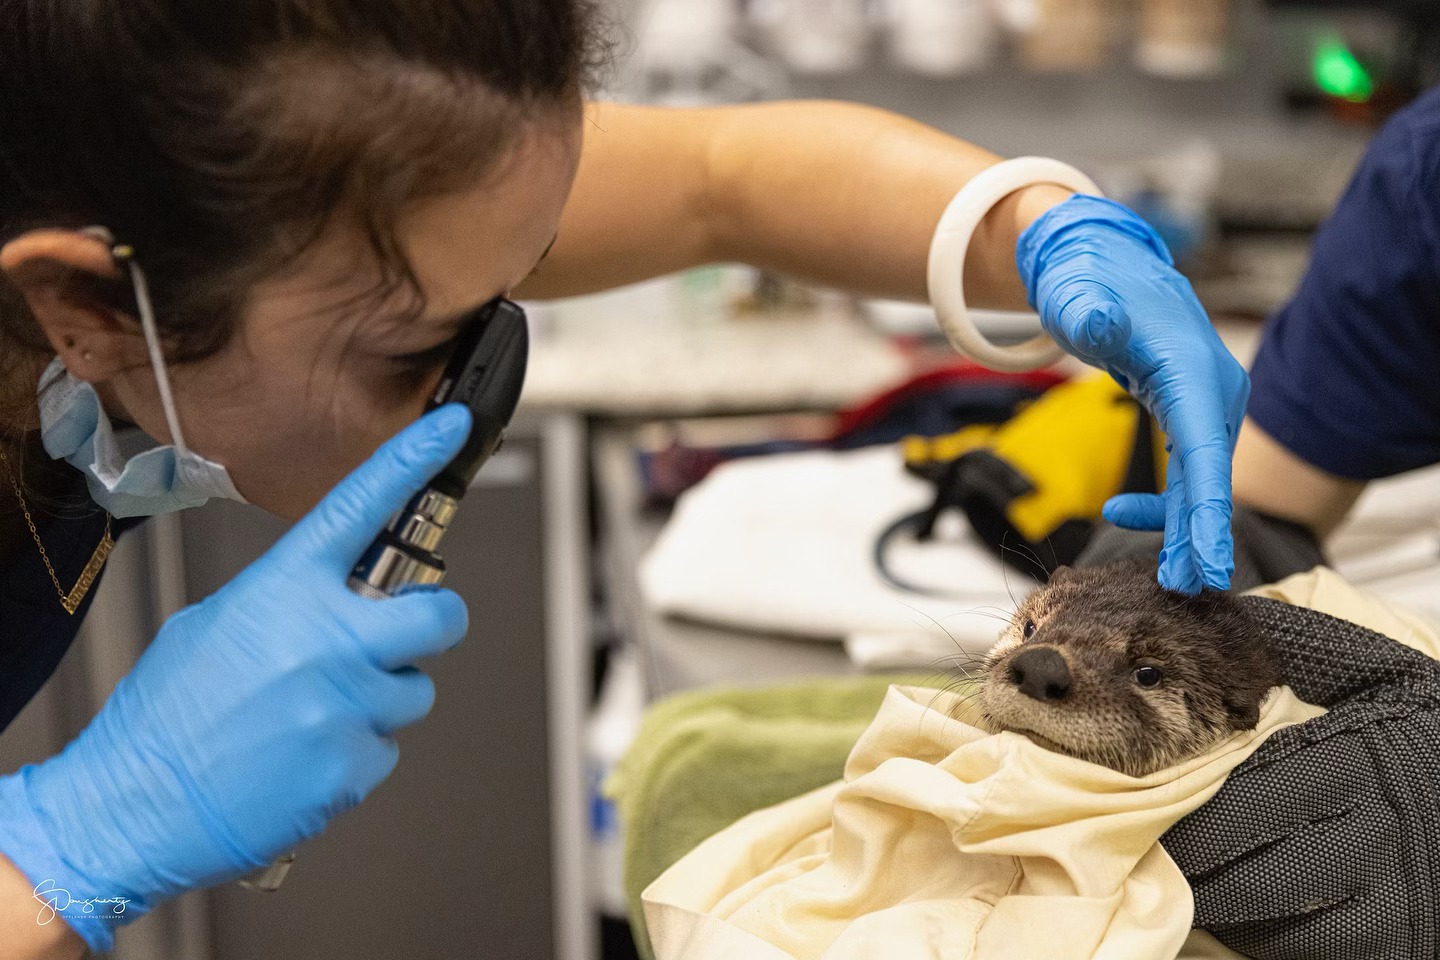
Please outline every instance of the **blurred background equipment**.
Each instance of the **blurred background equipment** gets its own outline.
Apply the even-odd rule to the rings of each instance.
[[[1030,0],[1035,9],[1021,35],[1020,47],[1022,63],[1031,70],[1046,72],[1074,72],[1099,69],[1108,63],[1118,39],[1121,25],[1121,7],[1118,0]]]
[[[997,54],[1000,41],[1000,25],[988,0],[886,0],[883,7],[891,63],[897,68],[940,79],[988,68]]]
[[[1230,32],[1230,0],[1141,0],[1138,43],[1135,54],[1137,66],[1156,76],[1190,78],[1217,75],[1223,70]]]
[[[770,51],[796,73],[823,75],[856,70],[867,60],[874,23],[870,0],[754,0],[751,9],[752,23]]]

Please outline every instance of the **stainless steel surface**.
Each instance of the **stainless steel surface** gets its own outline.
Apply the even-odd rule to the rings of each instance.
[[[420,498],[394,521],[389,529],[403,542],[427,552],[435,551],[458,510],[458,501],[436,490],[426,490]],[[383,576],[390,577],[402,576],[410,572],[412,568],[401,565],[398,570],[386,572]],[[375,585],[379,585],[372,575],[370,582]],[[404,585],[404,580],[394,585]],[[390,560],[392,565],[399,561]]]
[[[448,527],[456,514],[459,505],[456,500],[440,492],[433,490],[427,490],[416,508],[416,512],[443,529]]]
[[[585,778],[575,773],[586,769],[582,743],[590,697],[593,652],[589,618],[591,587],[588,562],[586,479],[586,429],[577,417],[550,417],[541,443],[545,465],[541,479],[545,505],[543,555],[545,575],[545,656],[550,794],[551,893],[557,908],[553,928],[556,957],[571,960],[595,960],[599,951],[595,914],[591,905],[588,840],[591,813]]]
[[[425,563],[394,547],[386,545],[382,548],[362,579],[365,583],[385,596],[390,596],[403,587],[415,585],[439,585],[444,578],[445,571]]]
[[[410,514],[401,518],[396,534],[401,540],[431,553],[437,548],[446,528],[431,521],[417,514]]]

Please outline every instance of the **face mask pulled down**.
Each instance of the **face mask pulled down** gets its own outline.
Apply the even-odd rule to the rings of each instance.
[[[170,387],[144,274],[131,256],[116,256],[130,271],[150,360],[173,444],[159,445],[126,459],[94,386],[71,375],[58,356],[41,375],[38,390],[43,447],[52,458],[65,460],[85,476],[91,498],[116,518],[151,516],[201,505],[215,497],[245,503],[224,467],[195,453],[186,446]]]

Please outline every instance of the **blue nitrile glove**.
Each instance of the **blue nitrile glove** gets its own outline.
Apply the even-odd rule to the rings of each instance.
[[[1022,235],[1017,246],[1017,264],[1031,303],[1039,312],[1045,329],[1064,350],[1106,371],[1148,408],[1168,437],[1170,456],[1166,492],[1162,495],[1121,495],[1105,505],[1105,517],[1123,528],[1165,531],[1159,578],[1163,586],[1188,593],[1228,587],[1233,567],[1231,520],[1231,458],[1249,394],[1249,377],[1224,346],[1186,279],[1177,272],[1162,240],[1142,219],[1119,203],[1079,194],[1045,212]]]
[[[433,682],[410,664],[458,644],[468,624],[465,603],[451,590],[427,589],[380,601],[362,598],[346,588],[347,575],[367,545],[392,515],[460,450],[471,423],[467,409],[453,404],[429,414],[382,447],[256,562],[210,598],[171,617],[92,722],[60,755],[0,779],[0,848],[94,950],[109,949],[117,923],[134,919],[167,897],[246,874],[320,832],[333,817],[358,803],[391,772],[399,755],[392,733],[423,718],[433,705]]]

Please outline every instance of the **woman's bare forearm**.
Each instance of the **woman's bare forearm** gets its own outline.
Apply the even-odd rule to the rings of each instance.
[[[43,924],[42,904],[33,897],[33,887],[28,878],[0,853],[0,960],[75,960],[84,953],[84,943],[60,917],[52,916]]]
[[[865,295],[925,300],[928,246],[942,212],[961,186],[1001,157],[898,115],[856,104],[805,101],[704,109],[664,109],[597,103],[589,106],[580,171],[553,253],[516,295],[543,297],[589,292],[709,262],[745,262]],[[1015,242],[1026,225],[1070,193],[1047,185],[1017,192],[995,207],[976,233],[966,265],[967,294],[978,306],[1023,307],[1026,299],[1014,263]]]
[[[715,236],[720,258],[755,263],[818,282],[868,295],[925,300],[929,245],[942,213],[962,185],[1003,158],[897,114],[847,103],[807,102],[736,108],[717,121],[710,166],[715,203]],[[1060,188],[1044,187],[1016,193],[995,208],[974,236],[966,263],[967,295],[977,305],[1024,308],[1025,296],[1014,261],[1018,235],[1042,212],[1070,195]]]

